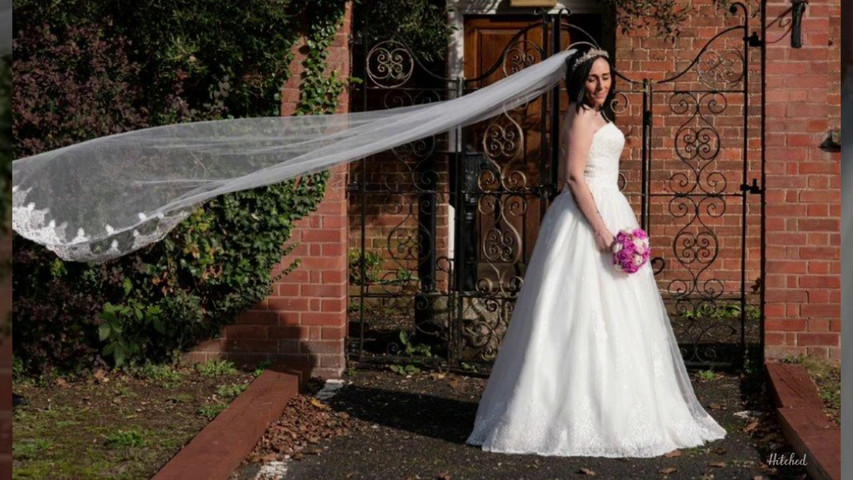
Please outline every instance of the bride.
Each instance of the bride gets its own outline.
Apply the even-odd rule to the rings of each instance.
[[[639,226],[630,204],[618,188],[618,166],[625,139],[620,130],[603,116],[600,109],[611,96],[612,76],[607,52],[590,47],[580,49],[566,59],[566,83],[570,104],[561,132],[561,151],[558,175],[562,189],[545,214],[517,302],[476,414],[473,430],[466,442],[491,452],[526,453],[553,456],[650,457],[724,438],[727,432],[706,412],[696,398],[651,269],[648,263],[633,275],[620,272],[610,263],[615,231]]]

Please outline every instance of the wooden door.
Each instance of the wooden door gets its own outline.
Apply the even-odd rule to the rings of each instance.
[[[532,252],[546,205],[542,200],[539,187],[550,185],[554,176],[551,155],[552,146],[550,105],[541,98],[470,127],[466,139],[466,148],[482,153],[485,161],[478,174],[478,199],[476,224],[478,289],[491,293],[506,292],[508,287],[520,285]],[[551,30],[546,36],[538,16],[489,16],[465,19],[464,70],[467,92],[484,87],[551,56]],[[562,49],[569,45],[569,34],[565,30],[561,34]],[[561,95],[561,111],[566,109],[565,95]]]

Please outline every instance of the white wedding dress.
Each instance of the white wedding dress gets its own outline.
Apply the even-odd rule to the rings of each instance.
[[[544,217],[517,302],[477,410],[474,428],[466,442],[492,452],[537,454],[551,456],[654,457],[676,449],[702,445],[707,441],[725,438],[726,432],[702,407],[695,396],[649,263],[633,274],[621,273],[611,263],[611,255],[597,251],[593,233],[567,187],[552,202]],[[631,206],[618,187],[618,163],[626,138],[612,122],[595,132],[584,174],[600,213],[611,231],[639,226]]]

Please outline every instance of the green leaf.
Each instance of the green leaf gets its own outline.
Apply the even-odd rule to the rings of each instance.
[[[120,347],[117,347],[114,352],[114,356],[116,364],[116,366],[121,366],[124,362],[126,358],[126,353],[124,349]]]
[[[104,341],[108,338],[109,338],[111,331],[110,325],[108,323],[104,323],[99,326],[99,339],[100,341]]]
[[[153,322],[152,323],[156,331],[161,334],[165,334],[165,327],[162,321],[158,318],[154,318]]]

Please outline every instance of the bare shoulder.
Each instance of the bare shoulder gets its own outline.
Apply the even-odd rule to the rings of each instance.
[[[567,127],[572,133],[577,134],[592,133],[597,127],[597,113],[594,109],[588,108],[581,108],[578,112],[571,106],[566,116],[566,121]]]

